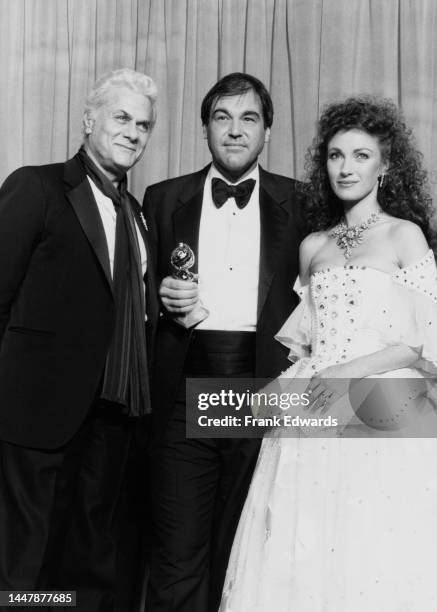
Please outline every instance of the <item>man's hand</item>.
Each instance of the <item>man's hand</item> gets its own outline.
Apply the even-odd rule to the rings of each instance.
[[[162,302],[167,311],[178,316],[185,315],[191,312],[199,300],[199,291],[197,283],[193,281],[186,281],[167,276],[162,281],[159,292]]]

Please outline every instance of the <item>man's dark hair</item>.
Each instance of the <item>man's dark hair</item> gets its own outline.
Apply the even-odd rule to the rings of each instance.
[[[270,128],[273,121],[273,104],[269,93],[263,83],[255,77],[246,73],[234,72],[225,76],[216,83],[208,92],[202,101],[201,110],[201,119],[204,126],[208,125],[210,118],[212,108],[219,98],[238,95],[242,95],[252,90],[257,94],[260,100],[262,108],[263,118],[265,128]]]

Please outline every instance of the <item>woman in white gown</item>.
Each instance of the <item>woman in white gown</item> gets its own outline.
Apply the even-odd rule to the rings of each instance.
[[[406,377],[432,376],[437,366],[437,274],[434,256],[428,245],[430,203],[420,157],[411,142],[411,136],[392,102],[362,97],[329,106],[320,118],[318,135],[310,153],[307,216],[314,231],[301,244],[301,272],[295,288],[302,300],[276,338],[290,349],[290,359],[295,362],[284,374],[291,389],[309,377],[314,400],[310,410],[326,415],[347,400],[345,381],[373,376]],[[423,416],[430,437],[416,438],[366,426],[351,412],[351,424],[362,437],[311,437],[302,429],[291,438],[289,428],[275,428],[265,437],[234,542],[219,612],[431,612],[437,609],[436,567],[437,563],[437,443],[433,410]]]

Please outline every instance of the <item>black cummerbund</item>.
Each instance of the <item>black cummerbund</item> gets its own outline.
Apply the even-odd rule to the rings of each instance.
[[[243,376],[252,377],[254,373],[255,359],[255,348],[256,336],[255,332],[210,330],[195,330],[192,335],[184,367],[184,373],[187,378],[191,375],[207,377],[226,376],[230,377]]]

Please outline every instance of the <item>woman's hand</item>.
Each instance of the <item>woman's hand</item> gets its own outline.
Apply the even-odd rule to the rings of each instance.
[[[364,378],[389,371],[414,366],[418,360],[418,355],[416,350],[404,344],[400,343],[395,345],[391,345],[373,353],[356,358],[348,362],[327,367],[314,375],[309,384],[307,390],[311,397],[311,403],[308,409],[314,412],[320,410],[323,415],[332,404],[349,391],[351,381]]]
[[[350,370],[349,364],[340,364],[327,367],[312,377],[306,390],[310,394],[311,402],[307,409],[311,412],[325,414],[335,402],[349,391],[352,374]]]

